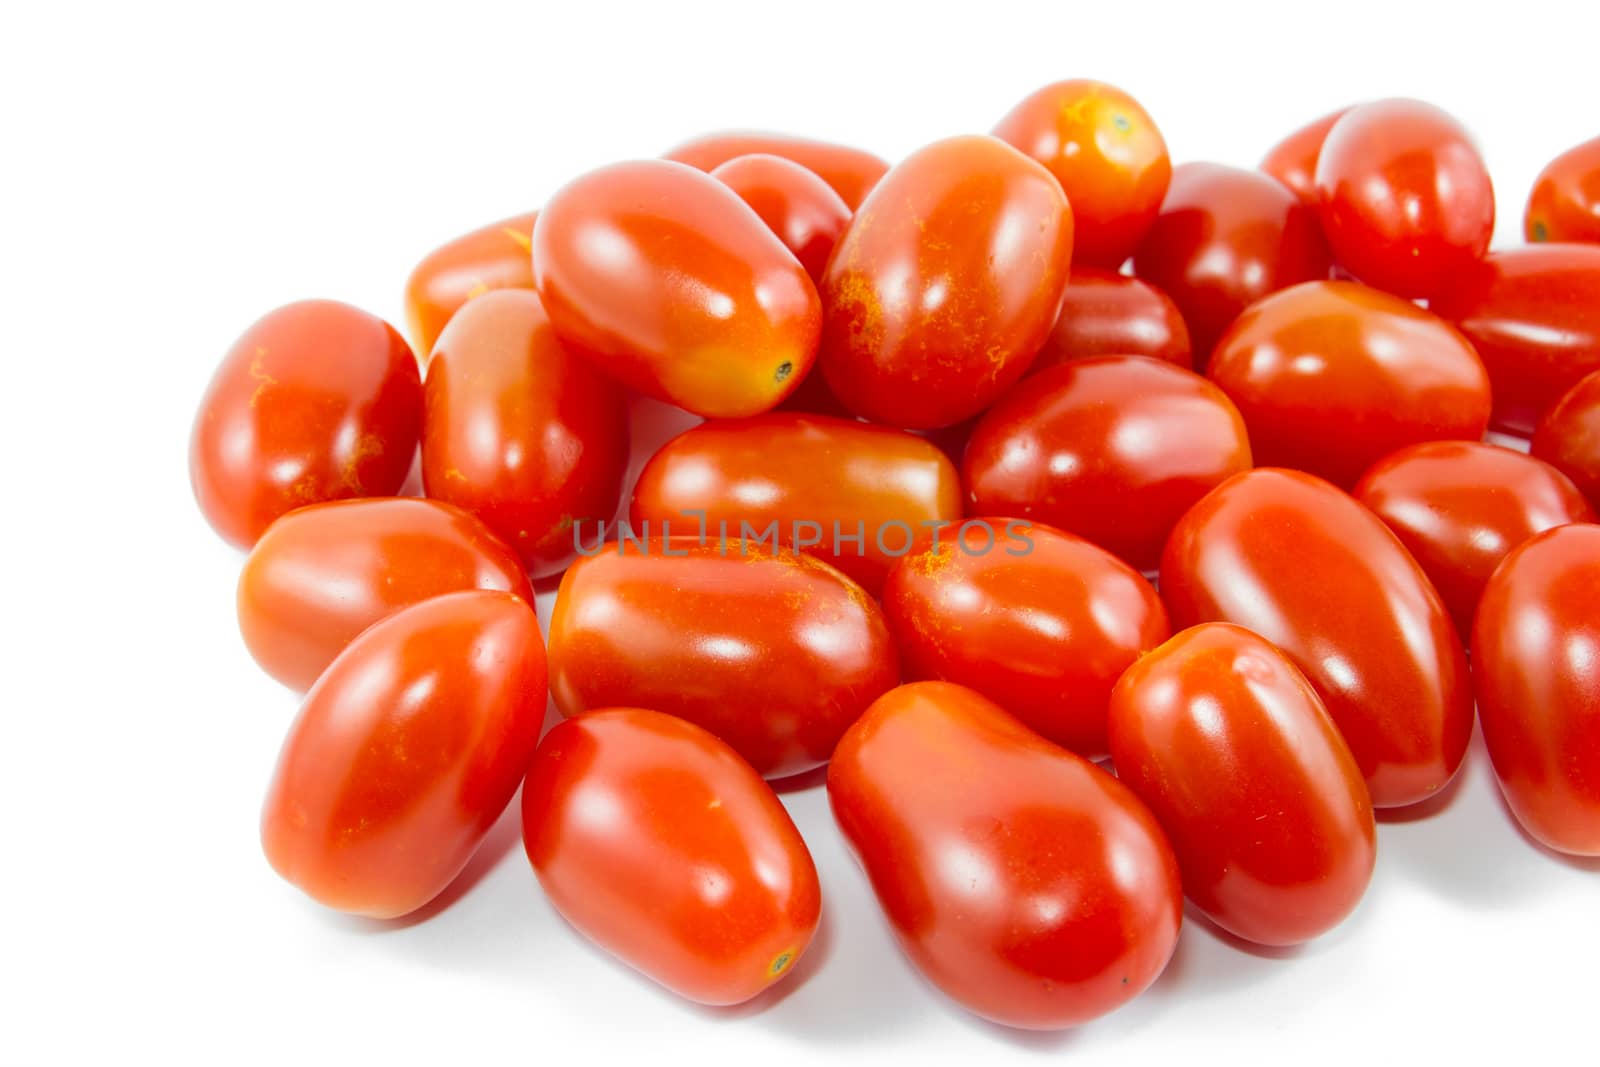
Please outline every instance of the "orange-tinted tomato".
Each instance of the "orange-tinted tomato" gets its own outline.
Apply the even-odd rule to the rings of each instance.
[[[1370,880],[1377,852],[1373,808],[1358,767],[1315,691],[1285,654],[1251,631],[1224,623],[1207,623],[1182,632],[1132,666],[1112,692],[1109,715],[1111,749],[1119,779],[1147,804],[1170,839],[1179,863],[1185,893],[1207,916],[1238,936],[1264,945],[1290,945],[1308,941],[1334,927],[1358,905]]]
[[[604,706],[645,706],[684,718],[713,732],[769,778],[795,774],[827,761],[840,735],[871,701],[898,681],[897,657],[880,609],[861,587],[818,559],[757,543],[711,537],[703,544],[693,537],[606,544],[572,565],[562,579],[550,625],[551,691],[558,707],[568,718]]]
[[[1075,224],[1075,256],[1079,262],[1115,268],[1131,255],[1157,214],[1173,170],[1163,137],[1146,110],[1126,92],[1103,82],[1080,79],[1059,82],[1037,90],[1012,109],[991,132],[1044,165],[1058,180],[1072,207]]]
[[[527,855],[547,896],[565,919],[594,943],[683,997],[706,1004],[726,1005],[747,1001],[790,972],[809,944],[820,920],[821,894],[812,856],[783,806],[759,775],[727,745],[693,723],[646,709],[606,709],[557,724],[544,739],[529,771],[522,796],[523,834]]]
[[[964,1007],[997,1023],[1033,1029],[1062,1029],[1104,1015],[1139,994],[1160,974],[1173,952],[1180,926],[1182,898],[1176,861],[1152,815],[1124,785],[1089,762],[1044,740],[985,698],[956,684],[925,681],[896,688],[878,700],[843,738],[828,771],[828,795],[836,818],[866,873],[904,952],[933,983]]]
[[[422,475],[427,494],[473,513],[515,550],[536,577],[558,572],[573,555],[576,529],[614,516],[628,459],[629,424],[621,389],[558,341],[536,293],[510,290],[483,295],[461,309],[440,337],[426,375]]]
[[[909,552],[913,539],[931,526],[960,520],[962,491],[954,464],[937,446],[910,433],[838,418],[785,412],[696,426],[670,441],[647,462],[635,483],[630,518],[636,529],[662,533],[666,522],[675,533],[759,537],[775,521],[778,542],[827,560],[876,595],[895,560]]]
[[[1443,110],[1416,100],[1392,99],[1354,106],[1335,122],[1322,143],[1315,174],[1322,226],[1336,261],[1365,283],[1407,297],[1429,297],[1446,289],[1458,273],[1468,268],[1487,251],[1494,226],[1495,206],[1489,172],[1466,130]]]
[[[450,505],[416,498],[372,498],[315,504],[290,513],[271,525],[247,557],[238,582],[237,607],[240,630],[250,654],[269,675],[296,690],[306,691],[350,641],[370,625],[401,608],[445,593],[474,589],[502,590],[533,604],[533,591],[517,557],[474,517]]]
[[[1333,124],[1349,110],[1348,107],[1323,116],[1296,130],[1275,145],[1261,162],[1259,169],[1287,185],[1302,202],[1315,209],[1320,205],[1315,185],[1315,170],[1323,144]]]
[[[1427,799],[1448,783],[1463,759],[1472,727],[1472,700],[1463,649],[1443,603],[1417,564],[1378,518],[1337,488],[1308,474],[1260,468],[1234,477],[1203,499],[1176,525],[1160,567],[1160,591],[1176,628],[1207,621],[1226,621],[1250,628],[1285,651],[1313,684],[1348,744],[1378,807],[1396,807]]]
[[[406,283],[405,292],[407,323],[412,341],[426,361],[443,329],[457,310],[475,297],[497,289],[532,289],[531,235],[538,212],[532,212],[495,222],[459,237],[434,250],[416,265]]]
[[[475,590],[435,597],[392,614],[363,632],[338,656],[311,690],[286,740],[264,806],[261,833],[267,858],[282,877],[328,907],[378,918],[402,916],[431,901],[456,877],[514,794],[533,756],[545,710],[546,663],[537,620],[529,603],[506,592]]]
[[[1169,296],[1142,280],[1099,268],[1073,265],[1056,322],[1031,368],[1034,372],[1055,365],[1105,355],[1141,355],[1166,361],[1188,369],[1192,367],[1189,334],[1181,313]]]
[[[1379,461],[1359,482],[1352,494],[1385,521],[1425,571],[1451,613],[1463,640],[1467,639],[1485,583],[1507,553],[1536,534],[1554,526],[1593,520],[1591,509],[1571,481],[1550,465],[1514,450],[1488,444],[1465,442],[1431,442],[1404,448]]]
[[[1147,358],[1123,356],[1094,359],[1053,368],[1024,380],[981,418],[964,452],[962,471],[970,512],[1033,519],[1084,537],[1141,570],[1155,569],[1170,529],[1188,508],[1223,480],[1251,467],[1251,451],[1243,418],[1219,388],[1192,372]]]
[[[1055,321],[1068,276],[1073,238],[1072,212],[1058,184],[1043,167],[995,138],[968,135],[941,141],[920,150],[889,172],[860,207],[836,248],[820,285],[825,312],[820,365],[829,388],[852,412],[877,422],[922,429],[951,425],[981,411],[1026,371]]]
[[[1559,155],[1540,172],[1531,191],[1525,214],[1525,236],[1530,241],[1575,241],[1600,242],[1600,136],[1580,144]]]
[[[710,175],[733,189],[762,219],[796,257],[813,280],[819,280],[833,248],[851,218],[851,209],[825,181],[799,164],[769,153],[736,157],[712,170]]]
[[[1106,755],[1106,706],[1112,686],[1123,671],[1170,635],[1165,611],[1151,584],[1123,563],[1085,541],[1045,527],[996,519],[966,525],[902,560],[890,574],[882,604],[908,679],[942,679],[966,686],[997,702],[1042,736],[1091,759]]]
[[[854,210],[890,167],[883,159],[867,151],[817,140],[774,133],[730,131],[704,135],[679,145],[664,156],[708,172],[736,157],[754,154],[770,154],[795,162],[821,177],[842,199],[850,210]]]
[[[1219,342],[1207,374],[1231,398],[1245,418],[1256,463],[1306,470],[1348,488],[1377,460],[1403,446],[1430,440],[1479,440],[1487,427],[1491,404],[1489,377],[1470,344],[1448,324],[1411,303],[1353,282],[1328,281],[1303,284],[1268,297],[1244,312]]]
[[[532,235],[535,284],[558,337],[625,385],[704,416],[737,417],[770,409],[793,390],[815,359],[821,316],[816,290],[804,269],[757,213],[724,184],[683,164],[650,160],[620,163],[590,172],[561,188],[540,214]]]
[[[213,376],[198,411],[190,440],[189,471],[195,498],[211,526],[230,543],[248,549],[278,516],[306,504],[353,497],[394,495],[403,485],[416,453],[422,406],[420,373],[415,359],[400,334],[378,317],[335,301],[311,300],[290,304],[264,315],[234,343]]]
[[[1600,370],[1583,378],[1562,397],[1540,423],[1531,445],[1532,454],[1552,465],[1570,478],[1596,510],[1600,512]]]

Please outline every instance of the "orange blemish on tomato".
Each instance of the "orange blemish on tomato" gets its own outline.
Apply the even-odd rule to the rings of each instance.
[[[367,461],[382,455],[384,451],[384,444],[381,438],[374,434],[364,434],[358,440],[356,446],[341,467],[341,480],[346,487],[359,495],[363,490],[360,478],[360,467]]]
[[[522,250],[531,254],[531,234],[524,234],[516,229],[506,228],[503,231],[508,238]]]
[[[249,408],[256,408],[260,397],[267,388],[279,384],[276,378],[266,372],[262,365],[264,359],[268,354],[268,348],[258,345],[248,370],[250,377],[258,383],[251,396],[249,403]]]
[[[483,281],[479,280],[466,292],[466,300],[469,301],[483,295],[489,291],[489,288]]]

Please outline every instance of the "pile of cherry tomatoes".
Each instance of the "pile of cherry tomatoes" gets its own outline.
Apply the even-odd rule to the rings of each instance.
[[[323,905],[380,918],[413,913],[454,880],[520,786],[525,849],[544,891],[577,931],[681,995],[714,1005],[746,1001],[791,971],[817,929],[822,897],[810,852],[767,781],[825,767],[830,804],[908,958],[970,1011],[1015,1027],[1064,1028],[1110,1011],[1150,985],[1173,953],[1185,901],[1240,939],[1285,946],[1319,936],[1358,906],[1375,865],[1374,810],[1436,798],[1462,764],[1476,715],[1510,812],[1542,847],[1600,855],[1600,276],[1600,138],[1551,162],[1527,202],[1527,246],[1489,251],[1496,204],[1483,158],[1455,119],[1416,100],[1363,102],[1290,134],[1256,170],[1170,161],[1160,131],[1135,99],[1102,82],[1068,81],[1040,88],[983,135],[937,141],[892,166],[868,152],[787,136],[722,134],[576,177],[537,212],[487,226],[427,255],[405,290],[414,348],[384,320],[339,302],[308,301],[273,310],[246,331],[217,370],[194,424],[190,473],[202,512],[223,537],[248,551],[237,593],[242,637],[265,671],[305,695],[269,788],[260,833],[272,867]],[[705,417],[648,458],[618,519],[629,457],[629,391]],[[545,647],[532,582],[560,576]],[[540,739],[549,697],[563,718]]]

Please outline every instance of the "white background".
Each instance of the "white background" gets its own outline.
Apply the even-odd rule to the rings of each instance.
[[[256,315],[293,298],[330,295],[400,320],[402,282],[416,258],[461,230],[538,205],[566,176],[617,158],[653,155],[702,129],[753,125],[829,137],[897,157],[941,135],[984,130],[1030,89],[1065,76],[1099,76],[1129,89],[1152,111],[1178,161],[1204,157],[1250,166],[1280,134],[1348,100],[1379,95],[1424,95],[1457,114],[1479,135],[1500,191],[1501,240],[1515,240],[1530,179],[1549,156],[1600,131],[1600,5],[1516,2],[1475,17],[1465,4],[1174,5],[1169,11],[1130,3],[748,3],[715,6],[437,3],[434,12],[318,4],[7,4],[0,18],[0,461],[4,474],[4,688],[0,697],[1,1061],[355,1062],[829,1062],[1066,1059],[1076,1064],[1213,1061],[1446,1063],[1463,1055],[1592,1062],[1600,927],[1600,869],[1536,851],[1507,821],[1477,742],[1460,786],[1430,819],[1384,819],[1377,874],[1366,902],[1342,929],[1297,953],[1245,952],[1191,921],[1168,973],[1129,1008],[1069,1035],[1024,1035],[985,1025],[940,999],[899,957],[815,787],[785,796],[822,870],[827,916],[818,942],[777,996],[738,1011],[705,1011],[678,1001],[588,948],[543,902],[507,819],[444,910],[418,923],[385,926],[324,913],[270,873],[256,842],[258,803],[296,700],[256,670],[235,633],[232,593],[239,556],[212,536],[191,502],[184,463],[189,421],[215,360]]]

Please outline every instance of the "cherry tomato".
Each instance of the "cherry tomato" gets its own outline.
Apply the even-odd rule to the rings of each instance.
[[[540,745],[522,792],[523,834],[527,855],[550,902],[579,932],[632,967],[684,997],[704,1004],[729,1005],[750,999],[790,972],[809,944],[820,920],[821,893],[812,856],[783,806],[761,777],[726,744],[690,722],[647,709],[606,709],[556,724]]]
[[[1161,211],[1134,257],[1135,274],[1166,292],[1180,309],[1188,327],[1196,368],[1204,368],[1220,335],[1246,307],[1270,293],[1303,281],[1327,278],[1330,268],[1328,253],[1314,214],[1280,183],[1262,173],[1208,163],[1187,163],[1176,168]]]
[[[1569,523],[1591,521],[1594,516],[1578,489],[1558,470],[1539,460],[1507,448],[1473,442],[1428,442],[1399,450],[1377,463],[1359,482],[1352,494],[1387,524],[1427,574],[1449,610],[1464,641],[1470,636],[1472,621],[1486,581],[1507,553],[1542,530]]]
[[[475,590],[437,596],[390,615],[363,632],[336,658],[309,693],[286,740],[265,802],[261,833],[266,856],[279,875],[331,908],[379,918],[402,916],[431,901],[458,875],[515,792],[535,752],[545,709],[546,662],[537,620],[528,602],[504,592]]]
[[[970,512],[1033,519],[1084,537],[1141,570],[1155,569],[1170,529],[1190,506],[1230,476],[1251,467],[1251,451],[1243,418],[1219,388],[1192,372],[1143,357],[1114,356],[1072,363],[1028,377],[981,417],[964,453],[962,472]]]
[[[1110,689],[1124,670],[1170,635],[1165,611],[1151,584],[1129,567],[1088,542],[1046,527],[996,518],[968,523],[902,560],[890,574],[882,604],[907,678],[944,680],[964,685],[995,701],[1047,739],[1092,759],[1107,754],[1106,710]]]
[[[1269,296],[1243,313],[1219,342],[1207,374],[1232,399],[1245,419],[1256,462],[1308,471],[1348,488],[1378,459],[1408,444],[1439,439],[1479,440],[1487,427],[1491,406],[1490,379],[1470,344],[1445,322],[1409,302],[1352,282],[1326,281],[1303,284]]]
[[[1296,130],[1275,145],[1260,163],[1261,170],[1285,184],[1304,203],[1315,210],[1320,206],[1315,184],[1315,171],[1323,144],[1330,129],[1351,108],[1347,107],[1323,116]]]
[[[1059,82],[1039,89],[1014,107],[991,132],[997,137],[1043,164],[1058,180],[1072,206],[1075,225],[1075,255],[1080,262],[1114,268],[1129,258],[1159,211],[1172,171],[1168,150],[1160,132],[1146,110],[1126,92],[1102,82],[1078,79]]]
[[[1539,173],[1530,195],[1525,214],[1525,234],[1528,241],[1575,241],[1600,242],[1600,136],[1572,148],[1558,156]]]
[[[1103,269],[1073,265],[1058,318],[1030,370],[1035,371],[1072,361],[1106,355],[1141,355],[1192,368],[1189,334],[1181,313],[1169,296],[1142,280]]]
[[[1587,374],[1600,368],[1600,245],[1550,244],[1508,249],[1492,253],[1473,269],[1462,273],[1452,288],[1438,295],[1430,304],[1434,311],[1455,323],[1476,347],[1494,386],[1494,423],[1497,428],[1527,435],[1563,394]]]
[[[889,172],[860,207],[835,250],[820,286],[825,311],[820,365],[830,390],[854,413],[878,422],[923,430],[953,424],[981,411],[1024,373],[1042,345],[1058,313],[1069,270],[1073,229],[1071,210],[1055,179],[1040,165],[993,137],[969,136],[947,139],[921,149]]]
[[[1434,106],[1416,100],[1392,99],[1354,106],[1334,123],[1323,142],[1315,174],[1322,226],[1336,261],[1364,282],[1404,297],[1430,297],[1446,289],[1456,276],[1486,254],[1494,227],[1495,205],[1489,172],[1463,126]]]
[[[653,532],[687,534],[740,537],[745,522],[753,538],[776,521],[779,542],[824,559],[877,595],[893,562],[908,552],[915,537],[931,526],[960,520],[961,490],[955,466],[936,445],[905,432],[841,419],[793,413],[774,413],[743,420],[701,424],[670,441],[645,464],[634,487],[630,520],[638,530],[648,521]]]
[[[812,139],[772,133],[730,131],[704,135],[679,145],[664,156],[707,172],[734,158],[754,154],[770,154],[795,162],[821,177],[841,198],[853,212],[890,167],[882,158],[863,150]]]
[[[277,517],[301,505],[352,497],[393,495],[402,487],[416,454],[422,404],[420,376],[415,358],[400,334],[378,317],[335,301],[313,300],[288,304],[263,316],[234,343],[213,376],[195,419],[190,443],[189,464],[192,487],[203,514],[217,532],[233,545],[248,549]]]
[[[1596,510],[1600,510],[1600,370],[1583,378],[1566,393],[1542,420],[1532,441],[1531,452],[1569,477]]]
[[[896,654],[880,609],[865,591],[825,563],[783,548],[712,535],[703,543],[690,536],[605,544],[571,566],[562,579],[550,625],[551,691],[559,710],[567,717],[610,706],[645,706],[684,718],[713,732],[768,777],[792,775],[827,761],[840,735],[865,707],[899,679]]]
[[[531,260],[531,235],[538,212],[531,212],[492,223],[455,239],[429,253],[411,272],[405,287],[405,304],[409,334],[426,362],[439,335],[456,311],[471,299],[490,291],[502,289],[531,289],[534,285]]]
[[[851,210],[827,183],[801,165],[773,154],[756,154],[736,157],[710,171],[711,176],[729,186],[755,211],[798,260],[813,280],[818,280],[837,241],[851,218]]]
[[[1375,806],[1396,807],[1427,799],[1448,783],[1463,759],[1472,726],[1472,700],[1463,650],[1445,607],[1420,568],[1379,518],[1327,482],[1295,471],[1259,469],[1233,477],[1196,505],[1175,527],[1160,567],[1160,591],[1176,628],[1221,620],[1250,628],[1282,649],[1307,676],[1338,726],[1366,780]]]
[[[535,286],[559,338],[626,385],[704,416],[735,417],[771,409],[793,390],[814,362],[821,314],[815,287],[800,264],[760,217],[725,184],[682,164],[649,160],[616,164],[581,176],[559,190],[540,214],[533,233]]]
[[[621,391],[583,359],[569,352],[556,338],[538,296],[534,292],[506,290],[476,298],[455,316],[439,339],[426,376],[422,474],[426,493],[472,512],[517,552],[536,577],[559,572],[574,553],[575,529],[614,516],[628,459],[629,423]]]
[[[837,821],[863,867],[902,948],[927,978],[965,1008],[1000,1024],[1033,1029],[1066,1028],[1103,1015],[1138,995],[1160,974],[1173,952],[1181,921],[1182,896],[1175,859],[1152,815],[1127,788],[1089,762],[1042,739],[981,695],[951,683],[923,682],[898,687],[880,698],[845,735],[828,770],[828,795]]]

